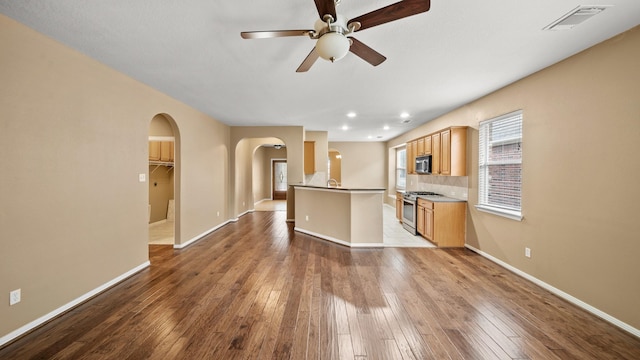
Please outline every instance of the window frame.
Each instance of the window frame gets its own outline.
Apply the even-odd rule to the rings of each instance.
[[[396,148],[395,157],[395,184],[396,190],[406,190],[407,168],[407,155],[406,157],[407,147],[405,146]],[[404,186],[399,186],[400,171],[404,169]],[[401,162],[399,160],[400,152],[404,152],[404,167],[401,166]]]
[[[495,162],[490,161],[487,157],[488,151],[490,145],[504,145],[520,143],[520,152],[522,152],[523,127],[523,110],[518,110],[513,112],[479,122],[478,161],[478,199],[475,208],[481,211],[504,217],[518,221],[522,221],[523,217],[522,208],[522,174],[523,168],[522,153],[519,159],[512,159]],[[514,164],[520,164],[519,207],[500,206],[499,204],[491,204],[489,201],[489,186],[490,178],[487,173],[489,170],[489,166],[502,165],[511,165]],[[520,131],[519,136],[510,137],[490,142],[488,129],[492,124],[501,121],[511,121],[514,125],[519,126]]]

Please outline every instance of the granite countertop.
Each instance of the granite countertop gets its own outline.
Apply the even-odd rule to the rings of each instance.
[[[291,186],[298,187],[312,188],[319,189],[327,190],[348,191],[384,191],[387,189],[383,188],[361,188],[349,187],[321,186],[315,185],[299,184],[295,184]]]
[[[433,202],[466,202],[466,200],[457,199],[444,196],[439,196],[423,195],[419,195],[418,198],[424,199]]]

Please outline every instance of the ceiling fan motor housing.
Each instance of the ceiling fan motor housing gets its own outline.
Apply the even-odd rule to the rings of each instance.
[[[336,20],[332,22],[328,21],[317,20],[314,26],[318,39],[316,44],[316,48],[320,57],[326,60],[333,62],[343,58],[349,51],[350,43],[344,34],[348,33],[347,26],[347,19],[338,13]]]

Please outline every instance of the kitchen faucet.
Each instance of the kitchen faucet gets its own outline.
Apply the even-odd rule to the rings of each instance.
[[[336,179],[335,179],[332,178],[327,181],[327,187],[331,187],[331,183],[332,181],[335,185],[335,187],[338,187],[338,183]]]

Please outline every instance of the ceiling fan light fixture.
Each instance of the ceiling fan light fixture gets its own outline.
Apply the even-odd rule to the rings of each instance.
[[[333,62],[341,59],[349,52],[350,44],[350,40],[340,33],[331,31],[333,32],[327,32],[318,39],[316,45],[316,49],[320,57],[326,60]]]

